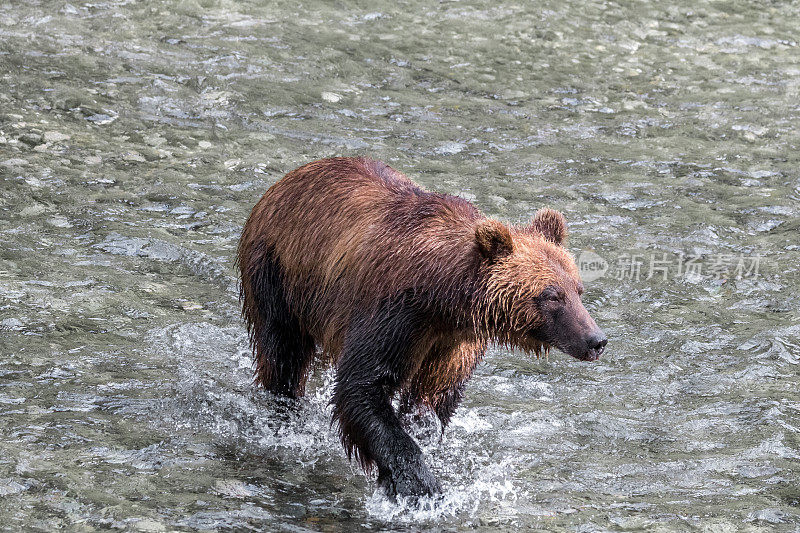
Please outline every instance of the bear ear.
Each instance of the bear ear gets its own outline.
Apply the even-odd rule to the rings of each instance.
[[[498,221],[490,219],[485,219],[479,222],[475,230],[475,237],[477,246],[479,251],[484,258],[494,261],[513,252],[513,242],[510,230],[507,226]]]
[[[561,212],[548,208],[543,208],[538,210],[534,217],[530,227],[534,231],[541,234],[545,239],[555,244],[560,245],[564,242],[567,236],[567,226],[565,217]]]

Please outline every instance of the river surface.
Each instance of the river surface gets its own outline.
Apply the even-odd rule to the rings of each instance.
[[[0,528],[11,531],[188,530],[351,531],[355,530],[796,531],[800,528],[800,135],[800,9],[796,2],[641,1],[443,2],[267,2],[262,0],[64,1],[0,1]],[[308,397],[296,406],[253,388],[251,360],[239,313],[233,260],[239,232],[253,204],[281,175],[310,160],[336,155],[368,155],[385,161],[430,189],[466,197],[490,215],[521,225],[543,204],[563,210],[570,224],[570,249],[580,260],[586,279],[585,303],[611,340],[601,361],[583,364],[557,352],[542,360],[494,347],[471,380],[464,402],[441,440],[431,419],[411,426],[444,488],[442,499],[419,506],[389,502],[345,456],[330,420],[331,373],[319,368],[310,382]]]

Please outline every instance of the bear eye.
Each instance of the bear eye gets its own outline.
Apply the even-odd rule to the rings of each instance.
[[[555,302],[563,300],[563,293],[555,288],[548,288],[543,292],[541,296],[543,300],[548,301]]]

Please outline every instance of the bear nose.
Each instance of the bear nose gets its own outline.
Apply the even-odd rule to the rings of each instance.
[[[603,353],[604,349],[607,344],[607,338],[604,333],[600,329],[591,335],[587,340],[588,349],[596,352],[597,358]]]

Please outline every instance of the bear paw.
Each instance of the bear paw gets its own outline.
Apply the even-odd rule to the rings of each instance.
[[[438,481],[421,459],[404,460],[399,457],[391,469],[385,469],[380,471],[378,479],[379,486],[383,488],[389,498],[394,499],[399,496],[415,499],[424,496],[432,496],[441,492],[441,487]]]

